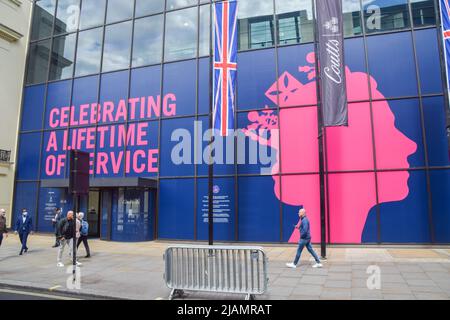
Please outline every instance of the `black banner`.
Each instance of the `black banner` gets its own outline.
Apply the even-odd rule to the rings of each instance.
[[[317,23],[319,59],[321,82],[321,91],[322,113],[325,127],[330,126],[348,126],[348,115],[345,76],[344,53],[343,48],[344,44],[343,29],[342,0],[316,0],[317,16]]]

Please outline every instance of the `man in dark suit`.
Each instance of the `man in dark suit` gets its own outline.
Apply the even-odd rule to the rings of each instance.
[[[27,243],[28,235],[33,232],[32,231],[32,219],[28,214],[27,208],[22,210],[22,215],[17,218],[15,226],[15,231],[16,235],[18,232],[22,246],[19,255],[22,255],[24,251],[27,252],[28,250]]]

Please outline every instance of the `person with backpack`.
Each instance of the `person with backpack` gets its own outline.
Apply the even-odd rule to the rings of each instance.
[[[52,247],[54,248],[59,247],[60,244],[58,238],[57,231],[57,227],[59,223],[62,218],[62,212],[61,208],[56,208],[55,211],[55,215],[52,219],[52,224],[54,228],[55,232],[55,243]]]
[[[67,217],[61,220],[60,221],[57,227],[58,240],[60,241],[60,245],[58,249],[57,262],[57,267],[64,267],[64,264],[62,263],[62,259],[65,247],[68,246],[69,248],[69,255],[73,260],[73,241],[76,241],[76,239],[73,239],[74,233],[74,228],[76,228],[76,238],[79,238],[80,232],[79,232],[81,225],[78,219],[74,219],[74,212],[70,210],[67,214]],[[79,266],[82,264],[76,260],[76,265]]]
[[[90,258],[90,250],[88,242],[88,237],[89,225],[87,221],[82,219],[85,217],[83,212],[79,212],[77,216],[81,224],[80,235],[77,242],[77,250],[82,241],[85,248],[87,254],[86,254],[85,258]]]

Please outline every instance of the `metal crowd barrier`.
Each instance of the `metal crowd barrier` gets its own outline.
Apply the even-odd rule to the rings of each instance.
[[[262,295],[267,289],[268,282],[267,269],[267,257],[262,247],[226,246],[188,245],[182,245],[178,246],[169,246],[166,250],[164,255],[165,265],[165,271],[164,278],[167,286],[172,289],[169,299],[182,296],[185,290],[190,291],[201,291],[221,293],[225,293],[246,294],[246,300],[254,299],[254,295]]]

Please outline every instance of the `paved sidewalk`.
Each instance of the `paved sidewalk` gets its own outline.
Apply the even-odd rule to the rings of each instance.
[[[393,247],[380,248],[376,247],[328,247],[328,260],[324,262],[324,269],[313,269],[309,254],[305,249],[300,266],[296,269],[287,269],[284,263],[292,261],[297,247],[288,245],[263,245],[269,259],[269,288],[267,294],[256,299],[293,299],[297,300],[312,299],[450,299],[450,251],[449,247],[417,248]],[[169,243],[160,241],[140,243],[122,243],[90,240],[92,257],[88,259],[81,258],[82,285],[79,293],[104,297],[153,300],[154,299],[167,299],[170,292],[163,281],[164,265],[162,254]],[[17,236],[9,235],[0,248],[0,284],[50,290],[57,292],[67,292],[66,281],[70,275],[65,268],[56,268],[57,249],[51,248],[55,238],[45,235],[34,235],[29,238],[30,251],[22,256],[18,255],[20,246]],[[367,268],[374,265],[381,269],[381,289],[372,291],[367,288]],[[240,299],[244,296],[233,295],[190,293],[188,299]],[[84,248],[81,244],[79,255],[84,256]],[[67,266],[71,267],[66,253]]]

